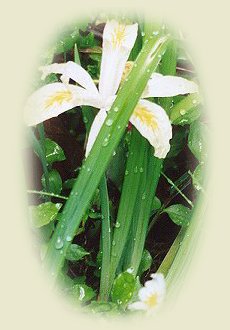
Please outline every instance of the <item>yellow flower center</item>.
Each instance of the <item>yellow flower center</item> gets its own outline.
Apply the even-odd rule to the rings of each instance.
[[[59,91],[52,95],[46,100],[45,104],[45,108],[47,108],[52,107],[56,102],[60,107],[64,101],[69,102],[71,101],[72,97],[72,92],[70,90],[66,90],[64,91]]]
[[[119,24],[116,28],[112,36],[112,42],[113,48],[120,47],[123,40],[124,40],[125,36],[125,25],[123,25]]]
[[[148,307],[152,308],[156,306],[157,304],[157,294],[153,294],[155,295],[151,295],[147,300],[145,300],[146,305],[148,305]]]
[[[157,129],[158,125],[156,120],[153,114],[147,110],[144,106],[137,106],[134,111],[134,116],[138,117],[142,123],[146,124],[148,126],[154,128],[152,129]]]

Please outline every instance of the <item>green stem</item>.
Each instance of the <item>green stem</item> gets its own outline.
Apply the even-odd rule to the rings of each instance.
[[[189,199],[175,184],[168,176],[167,178],[167,175],[162,172],[161,173],[166,179],[171,186],[182,196],[191,207],[194,207],[194,204]]]
[[[101,180],[99,188],[100,190],[101,209],[102,215],[102,235],[101,233],[102,241],[101,239],[102,245],[102,263],[100,283],[100,300],[103,301],[107,301],[109,296],[109,290],[108,292],[109,286],[109,270],[110,263],[111,241],[111,237],[110,219],[109,200],[106,180],[106,176],[104,175]]]
[[[52,193],[45,192],[43,191],[31,190],[27,190],[27,193],[34,194],[36,194],[46,196],[58,198],[65,200],[68,200],[68,197],[67,197],[60,195]]]
[[[135,63],[133,68],[128,77],[119,91],[115,100],[100,131],[88,157],[83,165],[76,181],[74,185],[69,198],[65,205],[60,221],[58,222],[53,235],[50,241],[44,262],[49,268],[55,281],[63,265],[65,258],[65,254],[70,244],[78,229],[83,217],[92,198],[109,163],[113,153],[120,141],[126,128],[126,126],[133,111],[144,90],[151,75],[158,65],[161,57],[167,48],[168,37],[155,37],[146,42]],[[130,98],[130,92],[132,89],[132,98]]]

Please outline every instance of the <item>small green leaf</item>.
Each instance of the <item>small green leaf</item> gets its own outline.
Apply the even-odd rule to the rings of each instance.
[[[204,170],[204,166],[203,164],[199,164],[196,168],[194,172],[191,174],[192,178],[193,186],[194,184],[195,189],[199,191],[199,190],[203,190],[203,186],[202,188],[203,182]]]
[[[147,270],[151,267],[152,263],[153,260],[151,255],[148,250],[145,249],[143,252],[142,257],[139,268],[138,273],[140,276]]]
[[[184,126],[185,125],[190,124],[197,119],[200,115],[200,110],[199,106],[200,100],[199,94],[195,93],[194,93],[183,98],[183,99],[173,106],[170,116],[170,121],[171,119],[172,124]]]
[[[90,287],[85,284],[76,284],[72,287],[71,287],[69,291],[68,291],[73,298],[78,300],[83,303],[90,301],[90,300],[96,296],[96,294],[94,290]]]
[[[101,218],[101,213],[97,212],[93,209],[90,209],[88,215],[91,219],[97,219]]]
[[[43,203],[37,206],[30,206],[29,208],[30,218],[32,223],[34,227],[39,228],[50,223],[51,221],[55,220],[56,217],[62,205],[61,203],[53,204],[55,203],[49,202],[45,202],[47,203]]]
[[[207,148],[206,144],[207,136],[206,138],[207,132],[207,126],[204,124],[198,121],[195,122],[190,125],[190,130],[188,138],[188,145],[191,151],[194,155],[200,162],[204,161],[207,155]]]
[[[105,313],[106,315],[116,313],[119,311],[118,305],[114,303],[110,302],[93,301],[89,306],[89,309],[94,313],[98,313],[103,314]]]
[[[46,159],[48,164],[51,164],[58,161],[62,161],[66,159],[63,149],[54,141],[48,138],[45,139],[45,143]]]
[[[69,189],[67,190],[72,189],[73,186],[77,179],[73,178],[69,178],[71,179],[67,179],[63,184],[63,189]]]
[[[117,303],[119,305],[125,305],[129,302],[133,295],[135,288],[136,283],[134,275],[127,271],[124,272],[118,275],[114,282],[113,288],[111,293],[112,301],[113,302]]]
[[[161,203],[160,199],[156,196],[155,196],[152,203],[152,211],[156,211],[156,210],[160,209],[161,205]]]
[[[68,249],[66,253],[66,259],[70,261],[76,261],[80,260],[85,256],[89,254],[85,249],[80,246],[76,244],[71,244]]]
[[[188,208],[181,204],[174,204],[165,209],[164,210],[163,212],[167,213],[173,222],[178,225],[183,226],[187,226],[189,225],[192,213],[192,210]]]
[[[83,36],[79,35],[78,42],[77,40],[78,48],[82,49],[80,48],[91,48],[95,46],[97,46],[97,41],[94,36],[94,34],[95,33],[91,32],[89,33],[85,36]]]
[[[58,171],[56,170],[52,170],[48,172],[48,177],[49,183],[50,193],[56,194],[60,194],[62,190],[62,180],[60,175]],[[46,188],[45,175],[43,174],[41,179],[42,185],[44,189]]]

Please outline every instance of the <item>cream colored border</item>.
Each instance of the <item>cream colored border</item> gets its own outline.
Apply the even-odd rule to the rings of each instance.
[[[2,329],[75,329],[124,328],[137,329],[141,328],[174,329],[226,328],[228,322],[227,307],[230,302],[226,293],[229,288],[228,248],[229,236],[229,216],[227,212],[229,190],[229,162],[226,158],[229,154],[229,49],[227,45],[229,41],[229,23],[227,1],[221,0],[215,2],[194,0],[190,1],[129,1],[125,0],[107,1],[50,1],[40,0],[36,2],[23,0],[13,3],[5,2],[1,12],[1,111],[1,244],[2,261],[1,270],[1,296],[3,303]],[[155,319],[115,322],[91,319],[73,312],[69,305],[49,291],[46,279],[42,276],[39,264],[34,257],[31,238],[25,225],[25,210],[24,181],[20,147],[22,127],[22,115],[21,110],[32,73],[40,51],[47,41],[71,19],[93,14],[89,9],[114,11],[118,7],[121,12],[126,10],[136,13],[145,12],[154,18],[162,17],[173,25],[184,31],[194,58],[206,101],[210,123],[212,152],[209,179],[209,202],[207,211],[202,220],[204,224],[199,243],[181,289],[174,294],[173,299]]]

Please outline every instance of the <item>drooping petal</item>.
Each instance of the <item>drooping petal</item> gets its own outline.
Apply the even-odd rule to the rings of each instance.
[[[68,83],[68,79],[72,79],[73,80],[80,85],[85,88],[92,91],[94,93],[98,93],[98,91],[91,77],[88,72],[79,65],[78,64],[71,61],[68,62],[59,64],[55,63],[47,66],[44,66],[39,68],[42,72],[42,77],[43,81],[45,79],[47,75],[52,74],[50,73],[62,74],[61,78],[63,82]]]
[[[156,104],[146,100],[140,100],[133,113],[130,119],[131,122],[139,131],[150,143],[154,147],[155,151],[154,155],[159,158],[165,158],[170,148],[169,140],[172,138],[172,129],[171,124],[167,115],[163,108]]]
[[[138,24],[129,25],[125,25],[113,20],[106,23],[103,34],[103,48],[102,56],[100,77],[99,82],[99,91],[103,96],[105,98],[116,94],[117,90],[119,86],[124,68],[127,61],[132,48],[133,48],[137,36]]]
[[[147,85],[143,93],[142,98],[153,97],[170,97],[178,95],[180,95],[198,92],[198,88],[197,84],[192,81],[180,77],[170,76],[164,76],[158,73],[154,73],[151,77],[147,84]]]
[[[106,109],[101,109],[95,117],[94,121],[93,121],[89,134],[86,149],[86,157],[87,157],[94,143],[101,128],[106,118],[107,114],[105,110]]]
[[[55,117],[64,112],[73,108],[77,106],[83,105],[87,105],[97,107],[101,107],[101,100],[98,94],[94,94],[88,91],[83,88],[77,86],[60,83],[52,83],[54,84],[49,84],[42,87],[33,93],[28,99],[25,106],[25,121],[28,126],[32,126],[42,122],[53,117]]]

